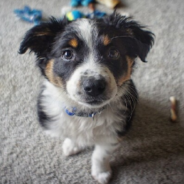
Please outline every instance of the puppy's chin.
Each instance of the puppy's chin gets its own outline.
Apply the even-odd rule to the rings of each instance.
[[[111,101],[109,100],[101,101],[97,101],[96,100],[92,101],[88,101],[84,102],[82,101],[78,101],[79,104],[92,109],[93,108],[102,108],[103,107]]]

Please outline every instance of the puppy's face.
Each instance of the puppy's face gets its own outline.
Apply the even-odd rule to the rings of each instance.
[[[118,85],[120,85],[131,76],[129,71],[132,63],[128,63],[125,53],[125,50],[119,42],[115,39],[113,40],[111,35],[103,32],[101,33],[101,29],[97,22],[87,19],[81,19],[71,23],[65,27],[65,30],[62,34],[58,35],[57,39],[53,48],[53,56],[54,74],[61,77],[62,82],[64,83],[67,94],[74,100],[85,105],[96,107],[97,106],[102,106],[110,101],[116,94],[118,90]]]
[[[29,48],[36,53],[38,60],[38,64],[42,72],[50,82],[64,90],[70,98],[79,103],[91,107],[102,107],[114,98],[118,92],[119,87],[123,85],[124,82],[130,78],[132,66],[136,57],[139,56],[144,62],[153,40],[152,33],[141,29],[141,26],[135,22],[129,21],[123,17],[114,14],[104,19],[93,20],[89,19],[80,19],[76,21],[70,22],[52,20],[48,23],[44,23],[30,30],[25,37],[20,48],[20,53],[24,53]]]

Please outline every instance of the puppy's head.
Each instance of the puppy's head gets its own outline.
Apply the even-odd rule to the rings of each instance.
[[[113,99],[124,82],[130,79],[132,67],[134,63],[134,59],[138,57],[144,62],[153,42],[153,35],[151,32],[147,31],[138,23],[114,13],[113,14],[102,19],[81,19],[72,22],[68,22],[65,20],[58,21],[53,18],[48,22],[37,26],[28,31],[24,39],[21,44],[19,52],[23,54],[28,48],[35,53],[37,57],[37,62],[44,76],[52,83],[66,92],[66,93],[70,98],[79,103],[89,107],[102,107]]]

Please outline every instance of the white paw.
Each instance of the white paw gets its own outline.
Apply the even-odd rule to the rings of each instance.
[[[107,184],[109,180],[111,177],[111,171],[107,171],[107,172],[96,173],[92,173],[93,178],[98,182],[101,184]]]
[[[66,156],[74,155],[75,154],[79,152],[80,152],[81,149],[76,145],[68,138],[66,138],[63,143],[62,150],[63,148],[63,154]]]

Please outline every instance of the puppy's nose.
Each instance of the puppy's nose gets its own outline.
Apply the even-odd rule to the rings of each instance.
[[[106,86],[106,82],[105,79],[101,78],[100,79],[96,79],[92,77],[84,80],[83,81],[82,85],[84,90],[86,94],[91,96],[95,97],[101,94],[105,91]]]

